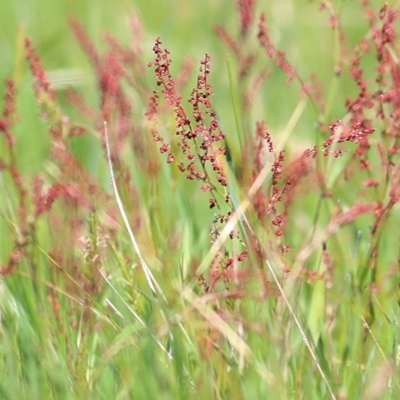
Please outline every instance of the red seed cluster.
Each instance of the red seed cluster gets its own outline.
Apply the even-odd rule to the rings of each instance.
[[[199,73],[196,79],[196,84],[191,91],[188,101],[190,112],[184,105],[176,82],[171,73],[170,67],[172,62],[169,50],[162,47],[162,42],[158,37],[153,48],[156,59],[147,65],[153,67],[159,91],[154,91],[149,101],[146,116],[150,124],[151,133],[154,141],[159,145],[159,153],[167,155],[167,162],[176,165],[188,181],[201,181],[201,191],[209,194],[208,205],[210,209],[216,208],[221,210],[227,206],[230,211],[216,214],[210,231],[211,241],[215,241],[228,220],[233,207],[228,189],[228,179],[225,164],[225,135],[220,128],[216,113],[211,100],[213,89],[209,81],[211,68],[211,58],[207,53],[200,63]],[[210,271],[211,284],[206,286],[206,290],[213,290],[218,280],[222,277],[233,262],[233,258],[230,254],[230,250],[226,249],[225,253],[219,253],[213,261]],[[168,137],[160,132],[158,119],[160,118],[160,93],[173,112],[175,123],[174,135]],[[239,238],[238,232],[232,232],[230,236],[232,240]],[[241,261],[245,258],[247,253],[241,253],[236,260]]]
[[[38,98],[42,95],[41,91],[45,92],[53,102],[56,98],[56,94],[53,88],[51,88],[50,83],[48,79],[45,71],[41,63],[39,56],[36,54],[30,38],[25,38],[25,45],[26,57],[29,63],[31,70],[33,76],[35,80],[34,87],[36,94]]]
[[[9,78],[6,82],[6,87],[4,97],[4,106],[2,116],[0,120],[0,130],[5,136],[7,144],[10,149],[15,146],[15,139],[11,133],[11,129],[14,124],[15,113],[16,107],[16,91],[14,82]]]
[[[189,102],[193,108],[189,115],[182,103],[182,98],[177,92],[175,82],[170,71],[171,60],[169,51],[161,47],[162,43],[160,39],[157,39],[153,48],[156,57],[154,61],[149,63],[149,67],[154,67],[157,81],[157,86],[161,87],[161,92],[169,105],[173,109],[176,125],[176,135],[179,139],[176,145],[182,153],[179,157],[171,152],[171,144],[166,142],[163,136],[161,136],[157,127],[157,121],[159,97],[158,92],[154,92],[151,97],[146,115],[152,126],[151,130],[154,141],[162,143],[159,148],[160,153],[167,153],[167,162],[172,163],[179,159],[178,169],[182,172],[186,172],[187,180],[203,180],[202,191],[212,191],[216,189],[207,169],[208,164],[212,167],[214,177],[219,184],[226,188],[228,183],[223,159],[226,150],[223,142],[225,135],[220,129],[215,111],[210,99],[213,94],[212,87],[208,82],[210,71],[210,57],[207,53],[200,63],[199,74],[197,78],[197,83],[191,92]],[[213,198],[210,202],[210,209],[217,205],[217,200]]]
[[[270,38],[269,31],[266,22],[266,18],[265,14],[261,14],[258,25],[258,39],[261,45],[269,58],[274,61],[276,66],[282,70],[287,76],[287,83],[291,83],[294,79],[298,77],[296,69],[286,60],[285,52],[276,49]]]
[[[352,142],[358,144],[369,135],[373,134],[376,130],[373,128],[363,128],[360,122],[353,124],[351,129],[344,127],[341,123],[341,121],[337,121],[337,122],[329,127],[331,133],[329,137],[325,141],[323,145],[324,147],[328,147],[335,143]],[[340,128],[341,132],[337,133]]]
[[[255,0],[237,0],[237,7],[240,20],[240,33],[243,38],[248,35],[249,30],[251,27],[254,19],[256,2]]]

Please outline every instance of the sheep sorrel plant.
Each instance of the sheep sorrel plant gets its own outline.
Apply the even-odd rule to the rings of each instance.
[[[153,46],[148,46],[147,28],[138,16],[130,16],[133,39],[128,46],[108,32],[95,39],[82,18],[70,18],[69,27],[88,59],[96,87],[86,90],[73,82],[59,86],[36,39],[20,36],[16,44],[27,60],[17,57],[14,76],[5,80],[0,127],[0,180],[2,195],[0,203],[0,362],[1,368],[0,399],[170,398],[261,399],[398,399],[400,394],[399,276],[400,126],[399,6],[378,1],[342,2],[284,2],[277,8],[250,0],[237,0],[232,17],[222,23],[217,13],[209,30],[203,19],[193,24],[197,46],[184,39],[159,32]],[[31,154],[40,146],[40,163]]]

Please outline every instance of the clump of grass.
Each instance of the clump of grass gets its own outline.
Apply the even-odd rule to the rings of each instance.
[[[188,60],[175,70],[171,65],[178,58],[157,37],[153,49],[154,59],[145,62],[140,40],[132,47],[125,47],[109,34],[105,36],[105,52],[96,47],[78,20],[70,20],[71,28],[91,63],[98,83],[98,106],[87,104],[83,93],[69,88],[64,98],[79,117],[71,118],[47,78],[46,72],[30,38],[24,41],[27,62],[31,70],[38,112],[48,135],[49,152],[42,173],[30,176],[21,173],[16,147],[20,145],[13,132],[18,119],[16,82],[6,80],[0,128],[3,151],[0,156],[1,184],[5,200],[1,204],[1,230],[7,239],[0,253],[1,272],[0,291],[0,364],[9,378],[0,383],[2,398],[138,398],[207,398],[397,398],[399,394],[398,367],[398,205],[400,198],[399,123],[398,8],[385,4],[376,10],[366,1],[360,2],[360,13],[365,17],[365,35],[354,43],[346,33],[339,10],[332,2],[321,2],[320,10],[327,13],[335,44],[331,82],[320,81],[318,69],[303,77],[288,55],[273,42],[266,13],[259,12],[254,0],[237,1],[237,32],[218,24],[213,31],[232,56],[227,56],[227,71],[216,71],[210,53],[200,60],[196,77],[194,63]],[[279,132],[266,120],[253,118],[252,111],[263,98],[263,87],[273,75],[283,78],[281,90],[297,91],[297,104]],[[90,173],[74,149],[80,139],[93,135],[101,144],[109,174]],[[231,114],[220,113],[214,94],[217,76],[225,73],[229,84]],[[313,115],[305,133],[299,127],[307,111]],[[140,39],[143,32],[136,18],[133,30]],[[149,82],[143,77],[150,68],[155,78]]]

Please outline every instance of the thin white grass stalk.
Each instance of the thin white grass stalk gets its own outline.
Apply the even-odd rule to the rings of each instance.
[[[105,301],[113,310],[115,313],[116,314],[122,319],[124,319],[124,316],[123,315],[111,301],[110,299],[106,298]]]
[[[187,286],[180,291],[181,296],[187,300],[191,306],[198,310],[199,313],[203,315],[212,326],[213,326],[228,340],[232,347],[238,351],[239,356],[248,359],[252,354],[250,348],[238,332],[237,332],[226,322],[207,304],[214,296],[209,296],[199,297]]]
[[[331,387],[323,370],[319,363],[316,355],[307,336],[298,319],[277,277],[273,268],[267,259],[266,263],[269,270],[287,307],[291,316],[293,319],[308,350],[327,388],[332,399],[336,400],[336,397]]]
[[[271,172],[271,166],[269,162],[267,162],[262,169],[253,183],[248,192],[246,197],[239,205],[231,215],[224,228],[216,240],[211,247],[209,251],[200,264],[196,271],[196,275],[199,275],[205,272],[212,260],[225,242],[228,239],[229,235],[236,226],[241,218],[243,218],[245,212],[249,207],[251,203],[250,201],[260,188],[263,183]],[[290,136],[306,106],[306,99],[301,99],[294,111],[284,130],[280,133],[280,139],[277,146],[277,150],[280,151]],[[247,218],[246,221],[248,223]]]
[[[242,372],[245,366],[245,354],[243,353],[239,353],[238,368],[239,372]],[[243,323],[240,321],[239,320],[237,331],[238,329],[238,334],[244,341],[244,330]]]
[[[85,301],[74,296],[57,286],[45,280],[40,279],[39,281],[47,287],[52,290],[56,291],[77,304],[81,306],[85,306]],[[117,327],[116,323],[109,318],[94,307],[91,307],[91,310],[101,319],[108,323],[116,329]],[[62,268],[52,259],[48,255],[40,246],[35,246],[52,261],[56,267],[62,270]],[[18,275],[28,279],[33,280],[32,276],[30,274],[19,271]],[[2,279],[0,279],[0,289],[1,289]],[[78,286],[78,289],[82,291],[81,287]],[[0,313],[1,311],[1,300],[0,302]],[[1,299],[1,290],[0,291],[0,301]],[[68,275],[64,270],[63,272],[68,276]],[[0,321],[1,319],[1,312],[0,314]],[[72,282],[76,283],[75,281]]]
[[[399,63],[399,58],[397,56],[395,49],[390,44],[386,44],[386,48],[387,48],[392,58],[396,65],[400,64]]]
[[[400,388],[400,385],[395,373],[395,371],[392,364],[388,359],[385,354],[378,341],[364,317],[361,314],[361,321],[362,319],[364,325],[367,329],[378,349],[378,350],[386,364],[389,369],[391,376],[391,378],[389,382],[390,383],[393,379],[396,384],[397,388]]]
[[[107,123],[106,121],[103,121],[104,127],[106,147],[110,173],[112,183],[114,192],[120,212],[129,235],[144,272],[145,276],[150,288],[155,296],[157,297],[157,291],[162,297],[164,301],[168,304],[168,302],[160,286],[154,277],[142,256],[141,252],[131,228],[122,203],[118,190],[115,179],[113,167],[111,159],[111,154],[109,142]],[[191,345],[193,345],[191,340],[182,323],[177,324]],[[162,310],[160,310],[165,320],[167,320]]]
[[[232,215],[227,224],[199,267],[196,272],[202,273],[207,268],[209,263],[227,239],[230,233],[236,225],[241,217],[250,205],[250,200],[260,188],[270,172],[271,168],[267,162],[248,191],[247,198],[242,201],[239,206]],[[332,399],[336,400],[336,397],[319,363],[315,353],[290,303],[273,269],[268,260],[266,260],[267,265],[272,275],[281,295],[289,310],[290,314],[299,330],[305,344],[310,353],[323,380],[326,385]],[[305,108],[306,104],[306,100],[302,99],[298,104],[280,137],[277,147],[278,152],[282,149],[290,136]]]
[[[105,273],[101,270],[99,271],[102,277],[109,286],[113,291],[139,323],[141,325],[146,328],[146,324],[145,323],[130,305],[126,302],[107,277]],[[173,359],[172,355],[171,355],[162,343],[150,332],[150,334],[160,348],[165,352],[169,359]],[[122,315],[118,310],[118,314],[121,316]]]
[[[100,275],[101,275],[104,280],[114,292],[120,299],[122,302],[128,309],[141,325],[145,327],[146,326],[144,321],[141,318],[135,311],[132,307],[129,306],[112,284],[110,280],[109,280],[104,272],[105,271],[99,270]],[[119,311],[118,314],[122,315]]]
[[[288,140],[290,136],[302,114],[307,104],[307,102],[306,98],[302,98],[299,102],[293,112],[287,124],[284,129],[280,134],[279,137],[279,141],[276,147],[278,151],[282,150],[285,144]]]
[[[165,302],[166,298],[163,293],[161,288],[151,272],[147,264],[142,256],[141,252],[130,225],[122,203],[116,183],[115,178],[113,167],[111,159],[111,154],[109,142],[108,130],[106,121],[103,121],[104,127],[107,155],[111,180],[115,196],[118,206],[120,212],[131,241],[133,245],[135,251],[138,257],[146,278],[148,284],[154,295],[157,295],[157,290],[161,295]]]

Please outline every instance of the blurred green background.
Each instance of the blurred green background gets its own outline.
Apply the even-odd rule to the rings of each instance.
[[[20,120],[14,132],[26,145],[17,147],[30,173],[39,170],[47,145],[33,96],[31,75],[27,63],[20,62],[24,54],[20,44],[22,35],[30,36],[51,81],[60,93],[68,86],[76,87],[91,105],[98,109],[99,96],[94,75],[88,60],[74,36],[68,23],[68,18],[74,16],[81,22],[96,45],[104,49],[104,33],[109,32],[128,47],[135,39],[130,26],[132,15],[136,15],[142,23],[143,35],[141,43],[146,64],[153,59],[152,48],[155,38],[160,36],[165,46],[171,50],[175,69],[188,57],[197,63],[207,51],[212,57],[211,81],[215,90],[214,102],[227,133],[234,128],[234,122],[225,55],[227,51],[213,31],[216,24],[223,25],[235,38],[238,33],[235,2],[227,0],[158,1],[99,0],[95,1],[63,0],[53,1],[37,0],[21,1],[3,0],[1,5],[0,28],[0,52],[2,59],[0,74],[1,89],[5,78],[14,77],[18,83]],[[308,80],[310,73],[316,71],[328,91],[335,64],[333,31],[328,27],[329,16],[327,12],[318,11],[318,1],[304,1],[280,0],[261,3],[256,10],[266,12],[271,34],[277,48],[285,50],[289,62],[297,68],[304,80]],[[278,130],[284,127],[298,101],[299,84],[295,83],[283,90],[286,77],[264,56],[259,67],[269,69],[269,78],[251,110],[249,121],[266,120],[271,127]],[[334,1],[334,5],[343,15],[342,21],[344,30],[355,43],[368,31],[357,1]],[[300,125],[303,133],[296,138],[300,143],[314,137],[313,125],[316,117],[311,110],[303,115]],[[341,118],[345,110],[343,104],[337,102],[331,116],[332,120]],[[148,69],[143,79],[153,86],[152,70]],[[337,90],[352,90],[343,83]],[[67,104],[63,104],[66,115],[71,115]],[[258,46],[254,39],[253,44],[255,50]],[[382,4],[379,0],[371,4]]]

